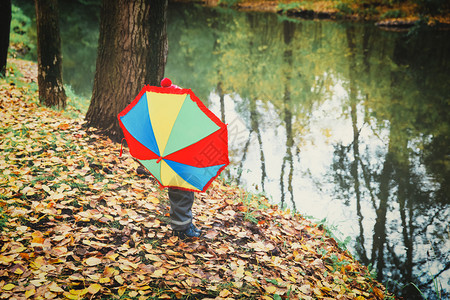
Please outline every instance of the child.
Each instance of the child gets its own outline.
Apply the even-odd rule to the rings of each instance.
[[[190,191],[183,190],[175,188],[169,188],[168,193],[170,204],[170,212],[171,226],[173,230],[173,234],[178,237],[182,239],[196,237],[200,237],[201,232],[192,222],[192,207],[194,200],[194,192]],[[161,82],[161,86],[165,88],[174,88],[181,89],[179,86],[173,85],[170,79],[164,78]]]
[[[194,192],[182,190],[174,188],[169,188],[170,214],[170,224],[175,235],[182,239],[194,237],[200,237],[201,232],[192,222],[192,206],[194,203]],[[161,86],[167,88],[174,88],[181,89],[180,87],[173,84],[169,78],[164,78],[161,81]]]

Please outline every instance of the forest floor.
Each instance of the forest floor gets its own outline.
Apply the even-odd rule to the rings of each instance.
[[[280,13],[288,16],[307,19],[343,19],[359,21],[375,21],[376,25],[389,30],[402,30],[410,28],[419,22],[423,22],[431,27],[444,28],[450,28],[450,4],[445,8],[438,9],[431,6],[431,1],[429,7],[420,7],[417,1],[362,1],[340,0],[281,0],[279,1],[267,0],[169,0],[175,2],[183,2],[198,3],[207,6],[230,6],[238,10]]]
[[[136,174],[137,163],[125,149],[124,156],[119,157],[120,145],[84,126],[83,114],[70,106],[63,112],[41,106],[37,101],[36,63],[10,59],[7,78],[0,79],[0,116],[2,125],[0,130],[0,168],[2,173],[0,182],[0,299],[84,299],[170,299],[203,298],[230,299],[237,298],[260,299],[396,299],[348,251],[344,251],[325,228],[287,210],[281,210],[261,196],[249,194],[217,179],[206,193],[198,193],[193,207],[196,223],[204,232],[203,238],[183,241],[172,236],[167,220],[169,208],[166,192],[160,190],[150,176]]]

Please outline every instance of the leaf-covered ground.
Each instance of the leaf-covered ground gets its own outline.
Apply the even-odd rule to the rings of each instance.
[[[15,61],[24,76],[19,81],[8,78],[0,80],[0,117],[1,121],[0,160],[0,299],[98,299],[195,299],[199,298],[236,299],[393,299],[381,284],[372,279],[368,271],[347,252],[339,249],[336,241],[328,236],[322,228],[296,214],[281,210],[267,202],[266,198],[250,195],[235,187],[225,185],[217,180],[205,194],[196,194],[194,209],[197,225],[205,232],[202,239],[182,241],[172,235],[167,223],[168,205],[167,193],[158,189],[151,177],[136,174],[137,164],[126,151],[123,156],[119,157],[120,146],[83,125],[83,118],[67,118],[66,114],[38,105],[36,90],[21,81],[36,81],[36,68],[34,64],[22,61]]]

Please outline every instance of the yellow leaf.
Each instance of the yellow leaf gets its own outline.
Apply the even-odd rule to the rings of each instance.
[[[115,259],[120,255],[116,253],[110,255],[108,255],[105,257],[113,261],[115,261]]]
[[[158,269],[157,270],[156,269],[152,275],[150,276],[154,278],[158,278],[163,277],[161,276],[165,273],[165,269]]]
[[[26,250],[27,248],[23,246],[20,246],[16,248],[12,250],[11,249],[11,253],[20,253]]]
[[[106,267],[103,273],[105,277],[110,277],[116,275],[118,275],[119,271],[112,267]]]
[[[121,277],[123,276],[117,275],[114,277],[117,282],[122,285],[123,285],[124,281],[125,280]]]
[[[238,267],[235,272],[235,277],[240,278],[244,277],[244,266],[242,265]]]
[[[100,264],[102,260],[99,258],[95,257],[91,257],[87,259],[83,262],[89,266],[94,266]]]
[[[68,299],[73,300],[77,300],[81,298],[77,295],[72,294],[68,292],[64,292],[63,295]]]
[[[138,294],[139,293],[135,291],[131,291],[128,295],[132,298],[137,296]]]
[[[60,293],[64,292],[64,290],[58,286],[56,282],[52,282],[49,286],[49,290],[56,293]]]
[[[97,284],[91,284],[87,289],[90,294],[95,294],[100,291],[101,287],[101,285]]]
[[[154,197],[150,197],[149,201],[150,199],[150,203],[151,202],[154,204],[159,204],[159,202],[160,202],[158,198]]]
[[[120,287],[118,290],[118,294],[120,297],[125,293],[126,289],[126,287]]]
[[[361,293],[362,292],[356,289],[352,289],[352,292],[356,294],[359,294],[360,296]]]
[[[324,286],[322,287],[321,288],[321,289],[327,292],[329,292],[333,290],[329,287]]]
[[[30,298],[32,296],[36,293],[36,291],[34,288],[26,291],[25,292],[25,296],[26,298]]]
[[[265,288],[266,292],[270,294],[271,294],[275,293],[277,289],[276,288],[275,286],[268,286],[266,287]]]
[[[315,295],[319,296],[323,296],[323,294],[319,288],[318,287],[314,287],[316,288],[313,288],[313,291]]]
[[[50,193],[50,191],[51,191],[49,187],[45,185],[42,185],[42,188],[45,192]]]
[[[68,277],[69,280],[74,281],[83,281],[84,279],[84,278],[81,274],[77,273],[73,274]]]
[[[224,289],[220,292],[219,296],[222,297],[228,297],[231,293],[229,290],[225,289]]]
[[[124,264],[120,264],[119,267],[122,271],[127,272],[132,271],[132,268],[129,266]]]
[[[177,256],[178,256],[181,254],[172,250],[169,249],[164,252],[168,255]]]
[[[153,254],[145,254],[145,258],[149,260],[156,261],[161,261],[160,257],[157,256]]]
[[[100,278],[99,282],[102,283],[107,283],[111,281],[109,277],[103,277],[105,278]]]
[[[8,283],[10,284],[5,284],[7,285],[3,286],[3,290],[9,291],[13,289],[15,286],[14,284]]]
[[[8,256],[0,255],[0,261],[1,263],[5,263],[7,264],[13,261],[14,260],[14,256],[12,255]]]
[[[70,290],[70,294],[75,295],[78,297],[82,296],[88,293],[87,288],[80,290],[73,290],[75,289]]]

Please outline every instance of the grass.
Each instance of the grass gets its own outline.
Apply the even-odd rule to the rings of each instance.
[[[77,118],[80,114],[85,115],[89,107],[90,101],[90,99],[76,95],[71,86],[67,85],[64,86],[64,87],[68,98],[66,111],[64,111],[65,115],[71,118]]]
[[[4,211],[2,207],[0,207],[0,231],[2,231],[5,226],[7,222],[9,217],[8,216]]]

